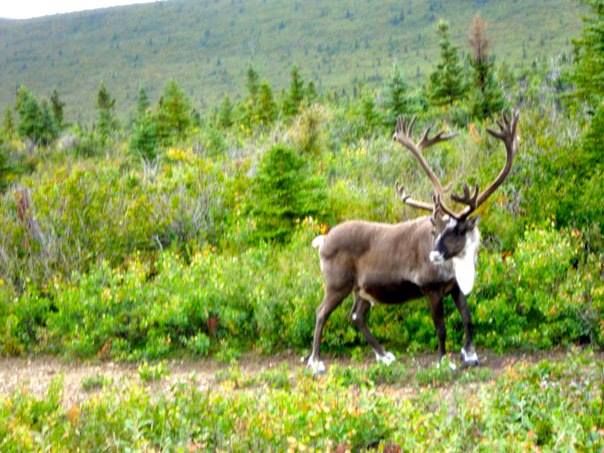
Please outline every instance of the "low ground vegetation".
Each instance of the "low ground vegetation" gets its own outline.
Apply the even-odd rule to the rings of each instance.
[[[159,380],[168,380],[166,372],[153,381],[141,376],[113,382],[106,376],[94,375],[81,381],[88,398],[65,403],[62,393],[62,376],[54,377],[44,395],[36,395],[23,388],[0,398],[0,447],[5,451],[36,451],[43,448],[64,449],[152,450],[157,449],[200,451],[215,449],[234,451],[326,449],[396,451],[439,449],[471,451],[522,449],[599,451],[604,445],[602,401],[604,372],[601,357],[588,350],[574,350],[569,354],[535,361],[517,360],[503,366],[452,370],[446,363],[439,367],[408,360],[391,366],[335,363],[324,377],[314,378],[302,367],[293,368],[286,362],[273,367],[252,370],[238,365],[223,366],[207,381],[192,373],[161,387]]]

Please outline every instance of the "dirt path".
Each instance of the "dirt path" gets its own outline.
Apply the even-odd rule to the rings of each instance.
[[[19,391],[26,391],[38,396],[44,395],[53,379],[59,376],[63,378],[63,401],[66,406],[81,402],[90,397],[96,390],[85,388],[86,384],[100,378],[104,379],[117,389],[126,387],[132,384],[151,386],[154,392],[167,392],[174,384],[183,382],[192,383],[200,388],[207,388],[215,384],[222,371],[229,370],[232,366],[209,360],[174,360],[163,362],[168,374],[156,381],[145,382],[140,378],[139,368],[140,364],[129,364],[110,362],[70,362],[54,357],[36,357],[32,358],[0,358],[0,397]],[[291,353],[271,357],[251,355],[244,356],[236,365],[244,376],[251,376],[278,367],[287,367],[291,376],[303,367],[298,356]],[[542,359],[559,360],[565,358],[566,352],[549,352],[528,354],[510,354],[503,356],[487,353],[480,354],[481,366],[491,370],[493,379],[506,368],[524,362],[535,362]],[[421,355],[413,357],[401,353],[399,360],[408,367],[418,369],[429,366],[435,362],[435,355]],[[327,367],[336,363],[342,366],[350,365],[365,367],[372,363],[368,360],[362,363],[352,362],[348,359],[334,359],[326,358]],[[389,390],[396,389],[405,393],[411,389],[402,384]],[[598,354],[600,358],[604,359],[604,354]]]

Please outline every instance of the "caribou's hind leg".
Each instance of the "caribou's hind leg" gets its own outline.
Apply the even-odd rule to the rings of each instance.
[[[473,345],[473,329],[470,311],[465,296],[456,284],[451,293],[455,304],[461,315],[464,328],[464,334],[465,338],[464,345],[461,351],[461,358],[464,365],[478,365],[479,361]]]
[[[367,341],[374,351],[376,356],[377,361],[388,365],[392,363],[395,359],[394,355],[390,352],[385,351],[384,347],[377,341],[368,328],[365,322],[365,316],[371,308],[371,304],[360,296],[358,292],[355,292],[355,299],[351,318],[353,323],[364,335]]]
[[[324,373],[325,367],[323,363],[320,359],[320,346],[323,328],[332,311],[339,305],[350,292],[352,288],[349,286],[340,289],[326,288],[323,301],[316,311],[316,321],[313,339],[312,350],[307,362],[308,367],[312,370],[313,374]]]

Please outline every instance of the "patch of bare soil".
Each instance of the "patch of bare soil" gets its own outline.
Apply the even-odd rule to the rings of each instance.
[[[139,364],[130,364],[111,362],[70,362],[54,357],[37,357],[28,358],[0,358],[0,396],[6,396],[18,391],[26,391],[38,396],[43,396],[54,378],[61,376],[63,381],[63,401],[66,407],[82,402],[96,392],[84,388],[84,382],[101,377],[109,381],[113,388],[120,389],[135,383],[151,387],[156,394],[167,393],[175,383],[192,383],[202,389],[216,385],[218,372],[227,369],[231,366],[210,360],[174,360],[165,362],[168,374],[160,380],[152,382],[143,382],[139,374]],[[299,357],[292,353],[284,353],[269,357],[250,354],[243,357],[237,364],[244,375],[253,375],[280,366],[287,366],[293,374],[304,366]],[[567,352],[550,352],[544,353],[534,353],[526,354],[516,353],[499,356],[491,353],[480,354],[481,366],[490,368],[494,378],[503,370],[520,362],[531,363],[547,358],[551,360],[562,360]],[[418,369],[433,364],[436,359],[436,355],[426,355],[410,356],[402,355],[398,358],[407,366]],[[349,359],[325,357],[326,365],[352,365],[362,367],[369,365],[369,360],[363,363],[353,362]],[[416,390],[412,387],[406,387],[403,382],[401,385],[381,388],[386,393],[391,391],[402,395]]]

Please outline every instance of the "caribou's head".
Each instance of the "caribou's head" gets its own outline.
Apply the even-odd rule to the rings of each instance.
[[[433,264],[440,265],[451,259],[459,286],[466,295],[473,286],[475,259],[479,243],[478,218],[471,216],[503,182],[510,172],[513,160],[518,148],[518,142],[516,131],[519,114],[516,110],[510,115],[504,114],[497,122],[499,130],[487,129],[488,133],[504,143],[506,150],[506,163],[494,181],[481,192],[477,185],[472,189],[465,183],[462,194],[450,194],[451,200],[465,207],[459,211],[454,211],[445,204],[444,197],[448,189],[444,187],[425,159],[422,150],[439,142],[451,139],[455,134],[440,132],[430,138],[430,127],[423,134],[420,140],[416,143],[411,136],[415,120],[398,119],[394,139],[410,151],[419,163],[433,185],[434,191],[432,204],[412,199],[398,183],[396,189],[401,199],[408,205],[433,212],[430,218],[432,223],[433,243],[429,258]]]
[[[476,249],[475,245],[478,241],[478,232],[477,227],[478,221],[478,217],[471,218],[460,220],[446,216],[436,221],[433,216],[431,219],[433,225],[432,236],[434,237],[432,250],[429,255],[430,261],[435,264],[441,264],[455,257],[463,257],[472,249]]]

